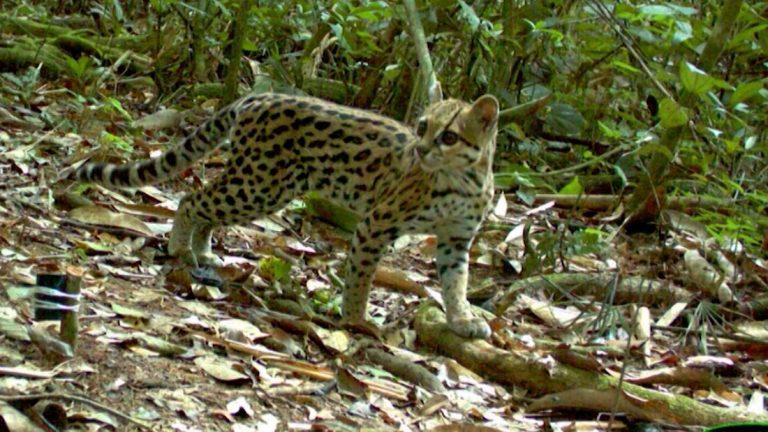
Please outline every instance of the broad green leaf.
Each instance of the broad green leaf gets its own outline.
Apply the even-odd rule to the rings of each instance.
[[[638,12],[645,15],[652,16],[672,16],[676,14],[674,10],[670,6],[662,5],[643,5],[638,8]]]
[[[472,7],[462,0],[458,2],[461,9],[460,17],[466,21],[472,31],[476,31],[480,24],[480,19],[475,12]]]
[[[580,182],[578,176],[576,176],[558,192],[561,194],[566,195],[577,195],[583,193],[583,187]]]
[[[642,14],[650,16],[675,16],[679,15],[688,16],[696,15],[697,10],[693,8],[670,4],[665,5],[641,5],[637,10]]]
[[[693,31],[692,27],[690,23],[686,21],[675,21],[675,30],[672,39],[674,43],[678,44],[683,42],[693,37]]]
[[[685,89],[695,94],[700,95],[704,94],[712,89],[716,85],[713,79],[703,71],[688,62],[681,62],[679,71],[682,84]]]
[[[743,101],[747,100],[756,95],[763,89],[764,85],[762,81],[752,81],[754,82],[743,83],[738,86],[731,96],[729,103],[730,106],[734,106],[739,103]]]
[[[555,102],[550,105],[550,110],[544,122],[555,132],[572,135],[580,133],[586,122],[578,110],[569,104]]]
[[[738,33],[731,38],[728,45],[727,49],[734,49],[754,39],[756,35],[761,33],[768,29],[768,24],[762,24],[746,29]]]
[[[732,154],[736,152],[736,151],[740,149],[740,145],[739,147],[740,141],[737,139],[723,139],[722,141],[724,144],[725,149],[727,153],[728,154]]]
[[[664,154],[670,161],[673,157],[671,151],[666,147],[656,143],[647,143],[637,151],[637,156],[642,156],[655,153],[660,153]]]
[[[373,2],[364,6],[358,7],[351,10],[350,14],[367,21],[373,22],[377,22],[383,19],[391,16],[391,8],[388,7],[385,2]]]
[[[669,7],[673,9],[677,14],[685,16],[692,16],[697,14],[698,10],[694,8],[685,6],[681,6],[676,4],[669,4]]]
[[[685,109],[679,106],[676,101],[669,98],[664,98],[660,104],[659,111],[660,123],[662,127],[667,128],[679,127],[687,123],[688,117]]]

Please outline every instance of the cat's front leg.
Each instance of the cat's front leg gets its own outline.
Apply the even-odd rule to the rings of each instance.
[[[475,232],[467,230],[446,229],[438,231],[437,265],[442,287],[443,297],[449,327],[456,333],[466,338],[481,339],[488,339],[491,334],[491,329],[484,319],[474,316],[471,311],[471,307],[466,297],[468,278],[469,251]]]
[[[367,313],[372,281],[379,261],[386,248],[397,236],[397,230],[390,228],[388,224],[376,222],[372,214],[358,224],[347,260],[345,284],[343,295],[342,315],[344,324],[369,326]]]

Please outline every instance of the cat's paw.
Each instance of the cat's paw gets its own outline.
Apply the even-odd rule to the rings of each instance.
[[[197,262],[199,266],[207,266],[217,268],[224,267],[224,261],[212,252],[208,252],[206,253],[202,253],[196,254]]]
[[[492,332],[490,327],[484,319],[477,317],[464,317],[448,321],[449,326],[454,332],[463,337],[471,339],[488,339],[491,335]]]
[[[186,249],[175,250],[168,253],[172,256],[177,258],[185,264],[194,267],[202,267],[206,266],[216,268],[224,267],[224,262],[212,252],[194,254],[190,248],[184,248]]]
[[[383,340],[382,331],[377,325],[367,320],[356,320],[352,321],[343,319],[341,323],[343,327],[352,331],[364,334],[379,340]]]

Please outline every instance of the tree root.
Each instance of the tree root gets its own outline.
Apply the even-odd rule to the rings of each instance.
[[[449,329],[442,311],[437,306],[427,305],[420,309],[416,317],[415,326],[419,341],[431,349],[453,358],[466,367],[491,380],[507,385],[525,387],[535,394],[548,394],[545,398],[532,405],[531,409],[562,407],[568,406],[585,409],[603,410],[614,408],[640,419],[684,425],[712,425],[727,422],[752,420],[757,421],[768,421],[768,416],[751,414],[743,409],[714,407],[686,397],[661,392],[626,383],[620,384],[618,379],[601,373],[579,369],[547,360],[538,355],[504,351],[482,340],[468,340],[457,335]],[[613,401],[607,407],[605,400]]]
[[[498,292],[489,302],[496,314],[500,315],[516,300],[517,294],[520,290],[535,291],[550,291],[555,290],[569,293],[575,296],[581,296],[606,297],[609,290],[615,288],[615,302],[619,304],[632,303],[642,303],[648,305],[660,305],[689,300],[693,295],[684,289],[667,284],[638,277],[629,277],[617,278],[613,273],[559,273],[532,277],[514,282],[508,289]]]

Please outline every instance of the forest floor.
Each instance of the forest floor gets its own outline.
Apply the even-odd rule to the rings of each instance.
[[[495,382],[450,358],[450,346],[439,355],[421,341],[412,322],[425,298],[440,298],[433,260],[435,241],[430,235],[401,238],[383,261],[372,300],[372,314],[387,330],[381,340],[334,326],[339,318],[339,276],[350,235],[311,215],[299,202],[273,217],[217,231],[215,250],[228,264],[217,274],[202,275],[222,283],[206,285],[164,254],[167,233],[180,197],[217,173],[225,154],[217,154],[179,179],[129,192],[80,185],[64,178],[67,169],[98,151],[114,160],[132,160],[156,154],[202,119],[201,109],[148,117],[144,94],[80,96],[41,82],[15,105],[0,106],[0,360],[0,397],[10,402],[0,413],[8,422],[10,405],[32,417],[46,407],[63,415],[48,417],[54,425],[65,420],[83,430],[225,431],[323,430],[538,430],[549,427],[583,431],[604,426],[611,413],[596,414],[587,402],[532,413],[525,410],[541,390]],[[721,255],[735,264],[727,286],[706,292],[687,276],[686,251],[704,249],[701,228],[680,212],[670,234],[600,236],[618,230],[620,211],[588,212],[548,204],[534,208],[517,204],[498,201],[494,214],[473,246],[471,270],[474,297],[505,305],[499,318],[493,319],[493,345],[553,367],[559,347],[580,347],[595,369],[650,388],[687,396],[710,405],[764,414],[762,393],[768,389],[765,324],[735,310],[737,297],[746,305],[764,289],[767,273],[762,260],[742,254]],[[600,302],[612,296],[611,284],[591,287],[575,298],[555,287],[509,287],[525,274],[558,273],[648,278],[678,288],[671,296],[646,300],[650,308]],[[63,273],[81,277],[80,331],[73,354],[52,339],[57,321],[35,321],[29,295],[38,275]],[[438,388],[427,389],[383,370],[390,357],[371,359],[382,351],[432,373]],[[637,420],[619,413],[615,419],[625,426]],[[728,340],[738,329],[741,339]]]

